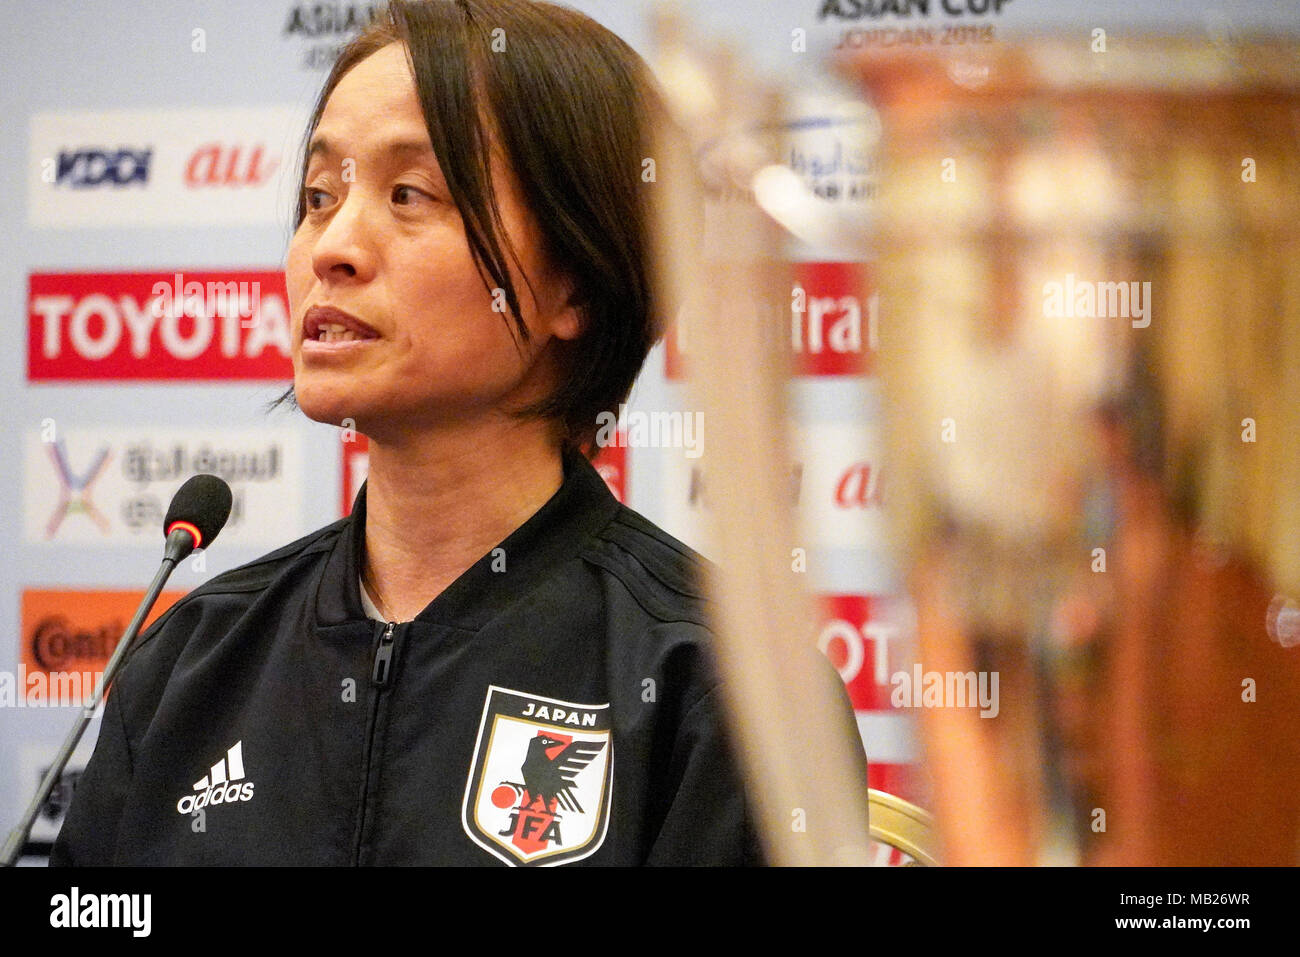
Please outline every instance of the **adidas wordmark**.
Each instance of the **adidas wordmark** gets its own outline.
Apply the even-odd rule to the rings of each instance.
[[[182,814],[189,814],[209,806],[249,801],[253,797],[254,785],[252,781],[244,781],[245,775],[241,740],[232,746],[224,757],[211,767],[210,772],[193,784],[193,790],[200,793],[183,796],[177,803],[177,811]]]

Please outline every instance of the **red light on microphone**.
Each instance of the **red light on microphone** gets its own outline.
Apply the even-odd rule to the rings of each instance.
[[[194,524],[181,520],[173,522],[168,528],[167,531],[168,538],[174,530],[180,528],[190,533],[194,540],[194,548],[197,549],[202,546],[202,535],[200,531]]]

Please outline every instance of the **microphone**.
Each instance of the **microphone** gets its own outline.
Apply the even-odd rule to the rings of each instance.
[[[198,474],[187,480],[173,497],[163,523],[165,550],[161,565],[105,668],[89,702],[84,704],[78,720],[65,739],[21,821],[11,832],[0,854],[0,866],[9,867],[15,864],[39,812],[65,768],[66,764],[121,666],[127,653],[175,566],[195,550],[209,546],[224,526],[231,512],[232,496],[229,484],[215,475]]]
[[[204,547],[213,540],[225,525],[232,507],[232,493],[228,484],[217,476],[208,474],[198,474],[187,480],[173,497],[163,523],[166,545],[164,562],[169,559],[175,564],[182,560],[195,550]]]

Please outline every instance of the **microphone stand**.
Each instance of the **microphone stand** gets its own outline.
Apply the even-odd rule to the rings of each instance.
[[[167,536],[164,557],[160,567],[100,677],[90,701],[83,705],[79,719],[70,730],[19,824],[11,831],[0,855],[0,866],[9,867],[16,863],[38,815],[95,713],[106,691],[120,668],[144,621],[153,607],[162,589],[178,563],[194,550],[195,535],[183,527],[177,527]]]

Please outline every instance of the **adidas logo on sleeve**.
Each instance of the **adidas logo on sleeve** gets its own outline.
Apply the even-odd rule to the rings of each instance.
[[[245,774],[241,740],[228,749],[226,756],[211,767],[210,772],[193,784],[193,790],[200,793],[183,796],[177,803],[177,811],[182,814],[190,814],[207,806],[249,801],[253,796],[254,782],[244,780]]]

